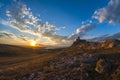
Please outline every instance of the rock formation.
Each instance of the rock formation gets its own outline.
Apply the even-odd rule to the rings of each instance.
[[[103,42],[89,42],[85,40],[81,40],[79,36],[74,43],[73,41],[73,43],[71,47],[75,47],[76,46],[82,49],[87,49],[88,50],[93,49],[97,49],[106,48],[104,49],[108,48],[112,48],[118,46],[120,46],[120,40],[107,40]]]
[[[107,48],[111,48],[116,46],[120,46],[120,40],[107,40],[101,43],[101,47]]]

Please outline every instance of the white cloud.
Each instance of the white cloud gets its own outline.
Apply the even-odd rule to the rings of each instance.
[[[75,33],[71,34],[68,38],[70,40],[74,40],[80,35],[78,35]]]
[[[92,30],[95,28],[95,25],[91,24],[87,24],[83,25],[79,28],[76,30],[76,34],[84,33]]]
[[[103,8],[96,10],[93,16],[93,18],[97,19],[97,21],[98,19],[100,23],[104,22],[108,22],[113,24],[118,23],[120,23],[120,0],[110,0],[107,6]]]
[[[33,14],[30,8],[29,8],[24,4],[23,3],[14,1],[14,4],[10,6],[9,7],[6,11],[6,14],[8,18],[8,21],[2,21],[1,23],[4,25],[6,25],[16,29],[20,31],[21,32],[29,33],[29,34],[37,36],[41,39],[43,38],[43,39],[47,38],[50,42],[53,42],[57,44],[63,45],[67,45],[71,44],[71,42],[79,36],[82,37],[88,36],[88,34],[87,33],[95,28],[96,26],[92,20],[89,20],[82,22],[82,26],[80,28],[76,29],[76,32],[68,37],[66,36],[61,36],[56,34],[57,31],[65,28],[65,26],[61,27],[59,27],[59,28],[53,25],[46,21],[45,23],[40,22],[41,19],[39,19],[35,16]],[[26,37],[21,35],[17,38],[24,40],[25,42],[27,39]]]
[[[87,33],[90,31],[91,31],[97,26],[91,21],[87,21],[87,24],[85,21],[84,24],[81,25],[81,27],[76,29],[76,33],[73,34],[69,36],[69,39],[75,39],[79,36],[82,38],[89,36]]]
[[[38,36],[42,38],[49,38],[47,39],[51,40],[56,43],[61,44],[63,44],[69,39],[65,36],[61,36],[56,34],[56,31],[60,30],[65,28],[66,27],[61,27],[59,28],[53,25],[46,21],[45,23],[40,22],[40,18],[39,20],[36,16],[34,16],[30,8],[26,8],[28,7],[24,4],[20,2],[16,2],[16,0],[13,5],[9,6],[10,7],[6,10],[6,14],[8,18],[8,21],[3,21],[2,24],[5,25],[9,26],[18,30],[22,32],[29,33],[29,34]]]
[[[16,3],[15,1],[14,5],[10,6],[8,10],[7,8],[6,14],[9,18],[9,23],[15,27],[20,29],[21,30],[25,30],[30,29],[35,26],[37,25],[39,19],[37,17],[33,16],[33,15],[29,8],[25,7],[27,6],[20,2]]]

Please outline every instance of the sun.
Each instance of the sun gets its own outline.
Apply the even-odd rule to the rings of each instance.
[[[30,42],[30,46],[31,46],[35,47],[36,45],[36,40],[35,42],[34,40]]]

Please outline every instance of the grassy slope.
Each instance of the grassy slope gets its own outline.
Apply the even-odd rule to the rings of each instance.
[[[53,59],[57,56],[57,51],[58,53],[59,49],[55,50],[47,50],[43,49],[45,50],[41,49],[43,50],[38,49],[35,51],[33,51],[29,48],[18,47],[18,46],[2,45],[2,46],[0,45],[1,46],[0,49],[0,80],[11,80],[15,78],[20,78],[21,76],[29,74],[33,72],[40,71],[38,70],[42,69],[42,66],[47,65],[47,62],[51,61]],[[42,54],[43,53],[45,54]]]

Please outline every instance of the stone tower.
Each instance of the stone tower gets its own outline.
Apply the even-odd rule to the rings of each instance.
[[[80,41],[80,39],[79,35],[77,39],[76,37],[76,42]]]

